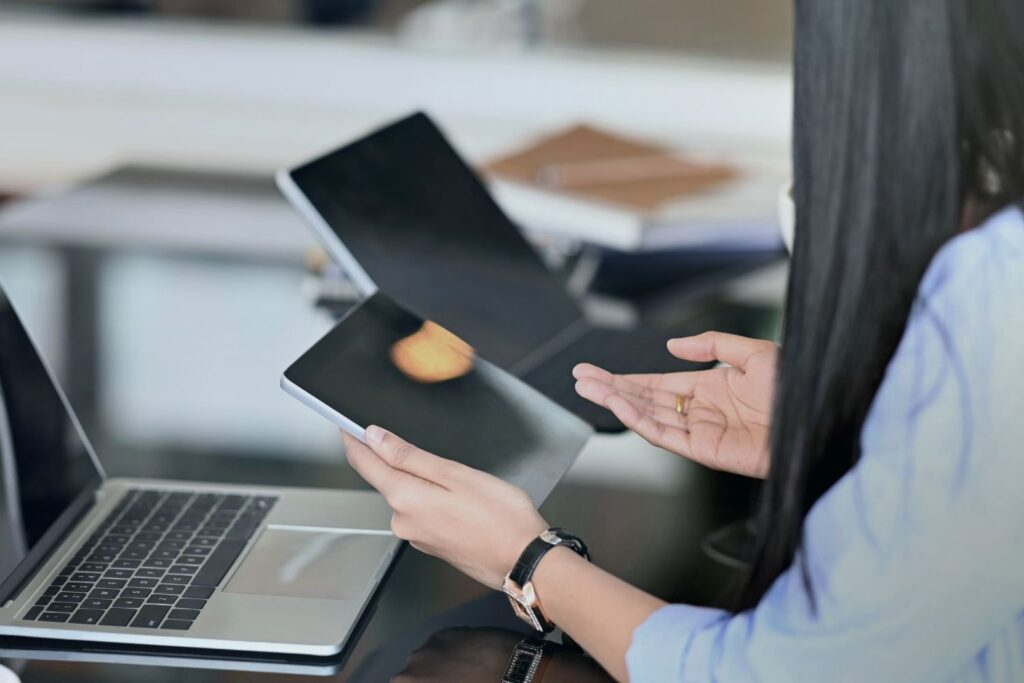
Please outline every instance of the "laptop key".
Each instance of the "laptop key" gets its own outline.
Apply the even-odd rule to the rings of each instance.
[[[52,581],[51,585],[56,586],[60,586],[64,585],[67,581],[69,577],[66,575],[59,575]]]
[[[178,574],[170,574],[162,578],[162,583],[166,584],[181,585],[187,585],[191,580],[190,576]]]
[[[126,585],[127,581],[123,579],[104,578],[97,582],[96,586],[99,588],[118,589],[122,588]]]
[[[177,609],[172,609],[168,615],[168,619],[184,620],[193,621],[199,616],[200,611],[195,610],[176,608]]]
[[[219,584],[242,551],[246,544],[245,540],[224,540],[209,557],[204,565],[193,579],[193,586],[202,586],[215,587]]]
[[[161,584],[154,589],[154,593],[178,596],[185,590],[185,586],[179,585]]]
[[[114,607],[107,611],[100,622],[101,625],[116,626],[127,626],[138,611],[134,609],[127,609]]]
[[[89,583],[69,582],[63,585],[63,591],[76,592],[89,592],[94,588],[94,584]]]
[[[104,613],[103,610],[87,609],[79,609],[69,620],[70,623],[81,624],[98,624]]]
[[[88,609],[105,610],[111,606],[112,602],[111,600],[97,599],[91,599],[91,598],[82,603],[82,609]]]
[[[147,604],[173,605],[177,602],[177,597],[173,595],[159,594],[153,594],[146,601]]]
[[[51,596],[41,596],[34,605],[40,606],[44,606],[50,602],[51,602]]]
[[[69,613],[45,612],[39,616],[38,621],[45,622],[56,622],[61,623],[65,622],[69,619],[70,615]]]
[[[269,510],[273,506],[277,499],[276,497],[263,496],[254,498],[253,505],[256,507],[265,510]]]
[[[111,569],[104,574],[105,578],[120,579],[130,579],[133,575],[133,571],[128,569]]]
[[[144,602],[144,598],[119,598],[114,603],[114,608],[137,608],[142,606]]]
[[[39,606],[31,607],[21,619],[28,621],[33,621],[37,619],[42,611],[43,608]]]
[[[166,569],[160,568],[143,567],[135,571],[134,576],[137,578],[159,578],[164,575]]]
[[[81,565],[79,569],[84,572],[104,572],[107,568],[107,564],[103,563],[97,563],[89,562]]]
[[[78,609],[78,604],[74,603],[60,603],[54,602],[47,606],[47,611],[52,612],[57,612],[72,613]]]
[[[191,598],[181,598],[176,602],[176,607],[191,610],[201,610],[206,604],[206,600],[195,599]]]
[[[87,563],[99,563],[106,564],[112,562],[116,556],[116,552],[105,552],[103,553],[94,553],[87,558]]]
[[[44,590],[43,595],[46,596],[51,596],[55,595],[61,591],[61,586],[58,584],[52,584]]]
[[[210,598],[214,593],[214,589],[211,587],[197,586],[193,585],[186,589],[182,595],[182,597],[206,600]]]
[[[81,572],[72,574],[71,581],[78,582],[85,582],[94,583],[100,578],[100,574],[91,572]]]
[[[165,568],[171,566],[171,560],[167,559],[159,558],[153,558],[148,560],[144,564],[144,566],[149,567]]]
[[[168,606],[154,605],[146,605],[140,609],[131,624],[132,627],[149,628],[157,628],[170,610]]]
[[[139,560],[120,559],[111,564],[115,568],[128,568],[133,569],[139,567],[141,563]]]
[[[242,508],[247,501],[247,497],[242,495],[232,494],[225,496],[218,507],[218,510],[238,510]]]
[[[134,587],[128,587],[121,593],[122,597],[145,598],[149,596],[152,591],[148,588]]]
[[[134,588],[152,588],[156,586],[159,580],[155,578],[135,578],[129,582],[128,586]]]
[[[178,574],[193,575],[197,573],[198,567],[194,566],[182,565],[173,565],[168,571],[169,574]]]
[[[187,565],[196,566],[203,564],[206,558],[201,556],[190,555],[186,555],[177,559],[177,562],[183,565]]]
[[[159,627],[162,629],[187,630],[191,627],[192,623],[191,621],[168,619]]]
[[[52,599],[55,602],[67,602],[78,603],[82,601],[86,598],[86,594],[82,593],[62,592]]]
[[[120,591],[112,589],[94,589],[88,596],[89,599],[116,599]]]

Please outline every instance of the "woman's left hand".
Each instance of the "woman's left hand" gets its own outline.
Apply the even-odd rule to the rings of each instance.
[[[348,461],[366,480],[384,496],[394,512],[391,527],[396,536],[409,542],[418,549],[444,560],[474,579],[493,589],[499,589],[525,547],[547,527],[528,495],[522,489],[483,472],[419,449],[380,427],[372,426],[366,429],[365,444],[343,432]]]

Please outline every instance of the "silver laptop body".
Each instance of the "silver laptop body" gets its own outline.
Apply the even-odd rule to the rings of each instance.
[[[389,531],[391,513],[381,496],[368,492],[238,486],[217,484],[105,478],[100,465],[66,399],[7,299],[0,289],[0,635],[323,656],[339,653],[388,569],[401,544]]]

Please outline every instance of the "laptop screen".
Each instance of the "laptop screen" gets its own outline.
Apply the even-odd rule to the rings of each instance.
[[[484,186],[426,115],[416,114],[292,171],[290,177],[378,288],[422,318],[434,320],[474,344],[483,355],[507,369],[581,317],[580,309],[491,197]]]
[[[52,550],[88,503],[101,481],[101,474],[90,455],[88,446],[8,298],[0,290],[0,603],[4,602],[31,569]]]

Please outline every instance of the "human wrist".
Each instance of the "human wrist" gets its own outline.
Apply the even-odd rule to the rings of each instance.
[[[528,544],[503,582],[502,588],[517,616],[531,625],[536,631],[549,632],[557,626],[547,615],[533,579],[536,572],[546,559],[556,551],[568,551],[589,562],[589,553],[585,544],[581,539],[559,528],[552,528],[544,531]]]
[[[572,572],[574,566],[590,564],[586,560],[568,548],[563,546],[552,548],[541,560],[534,572],[532,580],[538,597],[544,606],[549,617],[558,623],[553,609],[556,605],[559,583],[566,574]]]

